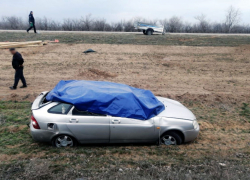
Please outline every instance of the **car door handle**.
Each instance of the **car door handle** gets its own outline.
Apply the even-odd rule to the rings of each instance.
[[[113,122],[111,123],[120,123],[120,120],[115,119],[111,121]]]
[[[72,123],[78,123],[78,119],[70,119],[69,122]]]

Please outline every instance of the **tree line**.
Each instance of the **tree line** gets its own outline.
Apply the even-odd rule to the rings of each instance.
[[[230,6],[227,10],[225,14],[225,19],[220,22],[210,22],[206,15],[202,14],[195,17],[196,23],[184,22],[183,18],[176,16],[166,19],[159,20],[157,19],[153,20],[149,20],[142,18],[137,17],[132,20],[123,20],[119,22],[113,23],[108,22],[104,19],[99,19],[95,18],[90,14],[85,16],[78,19],[65,19],[61,22],[50,19],[46,17],[40,18],[36,18],[36,25],[37,29],[41,30],[62,31],[112,31],[131,32],[138,31],[134,29],[134,23],[139,21],[140,22],[145,22],[155,24],[163,25],[166,31],[166,32],[187,33],[250,33],[250,28],[249,24],[240,24],[241,16],[240,10]],[[0,29],[19,30],[23,30],[27,29],[29,25],[28,21],[16,16],[4,16],[0,21]]]

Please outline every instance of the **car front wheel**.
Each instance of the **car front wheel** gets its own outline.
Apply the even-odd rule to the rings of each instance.
[[[52,142],[53,146],[58,147],[72,147],[76,145],[76,144],[75,140],[71,137],[67,135],[60,135],[56,137],[55,137]]]
[[[163,135],[162,136],[160,140],[161,144],[166,145],[180,145],[182,143],[182,139],[178,133],[174,132],[167,132]]]

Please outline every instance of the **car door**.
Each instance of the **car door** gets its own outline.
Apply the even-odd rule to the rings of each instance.
[[[69,129],[74,135],[81,143],[107,143],[109,142],[110,130],[110,120],[109,116],[96,114],[85,111],[78,111],[74,106],[68,114],[68,123],[67,125]]]
[[[155,139],[155,129],[154,120],[153,118],[148,120],[141,120],[126,118],[114,117],[110,117],[110,142],[113,143],[120,143],[139,142],[145,142],[154,141]]]

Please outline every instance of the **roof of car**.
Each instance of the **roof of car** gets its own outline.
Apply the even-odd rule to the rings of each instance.
[[[72,104],[79,110],[83,111],[87,111],[99,114],[104,114],[119,117],[124,117],[137,119],[144,120],[149,119],[155,116],[164,110],[166,106],[155,97],[151,91],[132,87],[127,85],[109,82],[101,81],[95,81],[73,80],[65,81],[61,80],[52,91],[50,91],[46,97],[47,101],[51,101],[64,102]]]

